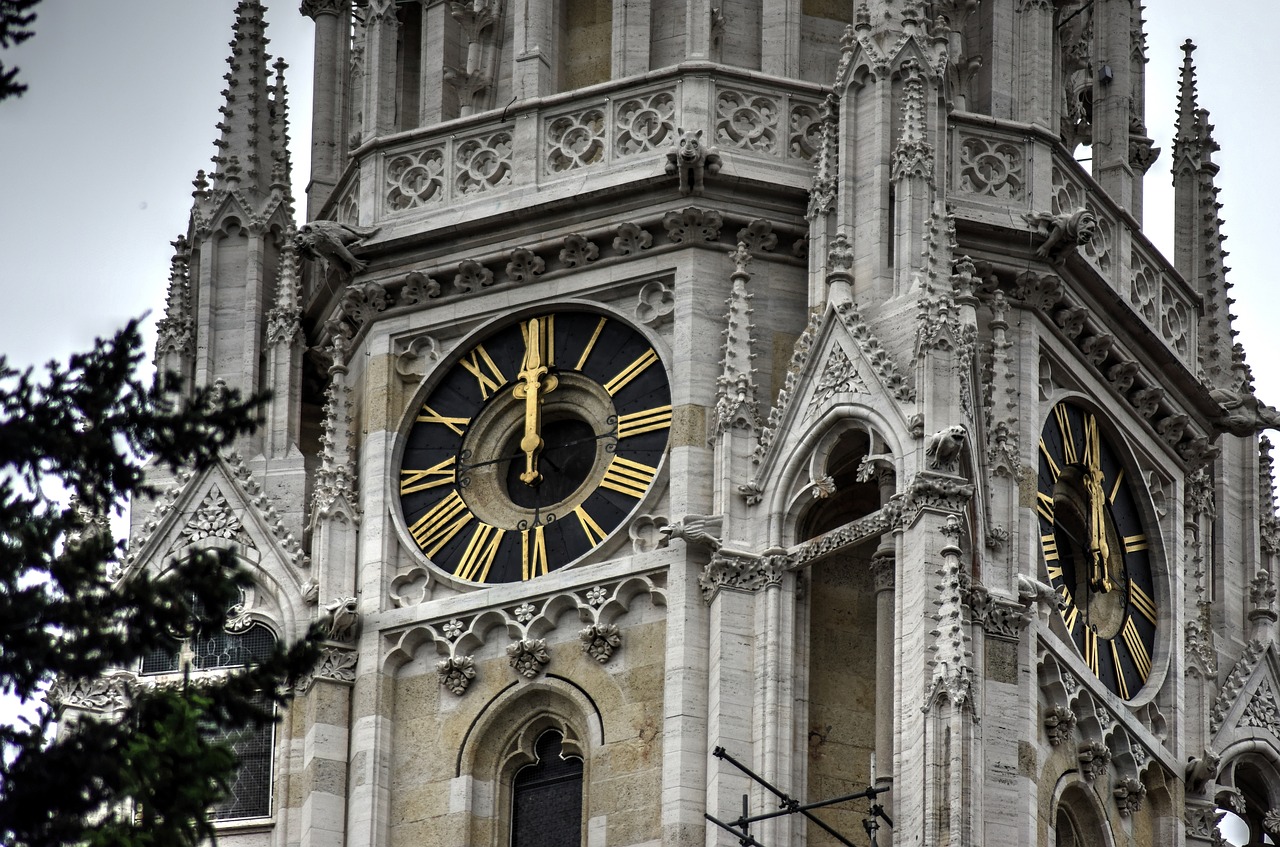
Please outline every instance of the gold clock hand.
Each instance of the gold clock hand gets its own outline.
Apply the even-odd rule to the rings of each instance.
[[[526,349],[518,384],[513,389],[514,397],[525,400],[525,429],[519,445],[526,458],[526,469],[520,476],[520,480],[531,486],[535,485],[543,478],[538,469],[538,458],[544,444],[541,434],[541,416],[543,395],[556,387],[557,379],[549,373],[541,347],[540,319],[533,318],[528,321],[526,332]]]
[[[1091,509],[1091,551],[1093,559],[1093,580],[1105,594],[1115,587],[1110,570],[1111,557],[1106,530],[1105,495],[1102,484],[1103,480],[1100,455],[1100,438],[1095,417],[1088,415],[1085,422],[1086,437],[1085,456],[1087,470],[1086,483]]]

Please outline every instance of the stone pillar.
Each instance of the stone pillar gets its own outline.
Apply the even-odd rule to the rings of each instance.
[[[1093,128],[1092,134],[1093,172],[1095,178],[1116,203],[1127,210],[1132,206],[1134,174],[1129,162],[1130,97],[1132,91],[1130,22],[1133,11],[1132,0],[1105,0],[1095,8],[1094,17],[1095,34]]]
[[[370,0],[365,24],[366,40],[364,89],[363,139],[391,134],[396,131],[397,42],[399,25],[396,15],[396,6],[393,0]]]
[[[1016,66],[1020,70],[1014,75],[1013,88],[1016,93],[1014,119],[1042,127],[1056,134],[1055,117],[1059,88],[1054,84],[1057,61],[1054,45],[1054,13],[1052,0],[1020,0],[1014,25],[1017,33]]]
[[[515,64],[512,91],[517,101],[554,93],[556,84],[553,27],[553,3],[549,0],[542,2],[521,4],[510,9],[509,14],[515,14]]]
[[[650,63],[651,23],[651,0],[613,0],[612,26],[612,77],[616,79],[648,72]]]
[[[347,764],[349,752],[350,702],[351,687],[355,676],[356,653],[348,646],[325,646],[318,668],[312,679],[304,683],[306,732],[303,748],[303,793],[301,823],[301,847],[346,847],[346,816]]]
[[[894,662],[896,560],[891,536],[886,536],[871,563],[871,567],[876,595],[876,729],[875,742],[877,786],[891,787],[894,781],[893,764]],[[882,804],[889,808],[887,799],[881,798]]]
[[[766,3],[762,11],[761,30],[761,70],[765,73],[783,77],[799,77],[800,27],[802,14],[800,0],[780,0],[780,2]]]
[[[346,50],[342,41],[341,10],[343,3],[338,0],[303,0],[299,12],[315,21],[315,45],[313,79],[313,101],[311,139],[311,173],[307,193],[307,218],[313,219],[329,197],[340,175],[343,116],[342,93],[346,67]]]

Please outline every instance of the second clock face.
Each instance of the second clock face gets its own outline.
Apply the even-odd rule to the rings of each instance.
[[[672,414],[670,390],[664,366],[644,335],[617,319],[586,310],[544,313],[506,326],[465,349],[418,408],[407,436],[397,483],[403,516],[413,541],[433,564],[462,580],[483,583],[533,579],[573,561],[595,548],[627,518],[650,488],[667,446]]]
[[[1125,700],[1134,698],[1150,676],[1158,621],[1149,539],[1139,507],[1135,480],[1127,474],[1118,453],[1102,434],[1095,414],[1079,406],[1065,401],[1056,405],[1041,434],[1037,506],[1043,553],[1050,581],[1065,602],[1061,614],[1076,646],[1094,675]]]

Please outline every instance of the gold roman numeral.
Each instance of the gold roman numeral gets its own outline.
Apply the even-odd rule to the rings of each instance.
[[[506,378],[482,345],[477,345],[471,352],[462,358],[460,364],[476,378],[481,392],[482,398],[487,400],[491,394],[497,391],[500,386],[506,382]]]
[[[1074,631],[1078,620],[1079,611],[1074,602],[1066,586],[1062,585],[1058,590],[1064,601],[1064,606],[1061,612],[1067,627],[1070,631]]]
[[[1043,554],[1046,561],[1054,561],[1058,560],[1059,555],[1055,537],[1053,533],[1045,534],[1041,536]],[[1060,566],[1057,571],[1061,572]]]
[[[522,531],[522,578],[526,580],[547,574],[549,569],[547,556],[544,527],[540,525],[530,530]]]
[[[1113,505],[1120,489],[1122,481],[1124,477],[1124,470],[1122,467],[1117,474],[1111,491],[1107,500]]]
[[[672,420],[672,405],[666,405],[620,416],[618,420],[618,438],[620,439],[656,430],[670,428]]]
[[[1050,454],[1046,445],[1042,437],[1039,443],[1040,452],[1047,461],[1052,480],[1056,481],[1061,472],[1059,466],[1052,455]]]
[[[1042,492],[1037,492],[1037,504],[1036,509],[1038,514],[1052,524],[1055,520],[1054,515],[1054,502],[1052,496],[1046,494]]]
[[[574,369],[574,370],[581,371],[585,364],[607,322],[607,318],[601,317],[585,347]]]
[[[1083,629],[1084,645],[1084,657],[1087,665],[1095,676],[1099,675],[1098,635],[1091,627],[1087,626]]]
[[[648,367],[658,360],[656,352],[651,348],[627,366],[603,386],[610,397],[614,396]]]
[[[1122,637],[1133,659],[1141,680],[1145,683],[1151,671],[1151,660],[1147,648],[1138,631],[1134,620],[1131,616],[1126,621],[1122,629]]]
[[[434,556],[473,516],[456,489],[445,497],[430,510],[409,527],[410,532],[415,541],[428,557]]]
[[[1063,440],[1063,459],[1065,464],[1073,464],[1079,461],[1073,435],[1071,430],[1070,419],[1066,407],[1062,405],[1057,405],[1053,411]]]
[[[480,522],[474,532],[454,572],[455,576],[468,581],[486,582],[490,568],[496,556],[505,531]]]
[[[1154,625],[1157,623],[1157,613],[1156,606],[1153,599],[1148,595],[1135,583],[1130,580],[1131,597],[1134,608],[1150,622]]]
[[[1063,568],[1059,565],[1047,565],[1048,575],[1051,581],[1056,580],[1062,580],[1064,575],[1063,572]]]
[[[604,540],[606,533],[585,510],[580,504],[572,512],[577,518],[585,534],[590,545],[595,546]]]
[[[438,424],[443,425],[459,435],[463,435],[463,428],[469,424],[470,418],[444,416],[424,404],[421,413],[416,417],[417,422]]]
[[[656,473],[656,468],[616,456],[605,473],[600,486],[640,499],[651,483]]]
[[[433,466],[424,470],[401,469],[400,495],[412,493],[455,482],[456,478],[455,457],[452,456]]]
[[[539,328],[538,336],[539,348],[543,353],[544,366],[550,367],[554,366],[554,313],[537,319]],[[520,327],[527,351],[528,347],[528,329],[529,321],[522,321]]]
[[[1131,695],[1129,691],[1126,677],[1122,668],[1119,653],[1116,642],[1113,640],[1109,642],[1114,664],[1114,671],[1120,696],[1124,699],[1129,699]]]
[[[1125,554],[1147,550],[1149,547],[1147,539],[1144,534],[1139,534],[1124,537],[1123,541],[1125,548]]]

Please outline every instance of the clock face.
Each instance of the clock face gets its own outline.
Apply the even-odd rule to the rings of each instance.
[[[1139,509],[1134,479],[1126,472],[1118,453],[1103,435],[1095,414],[1067,401],[1056,404],[1040,438],[1037,507],[1043,553],[1050,581],[1065,603],[1060,613],[1075,644],[1091,671],[1110,689],[1125,700],[1135,697],[1150,675],[1158,619],[1151,562],[1150,539]]]
[[[411,539],[435,566],[464,581],[490,583],[532,579],[574,561],[599,545],[632,513],[652,485],[667,446],[672,414],[670,389],[665,368],[647,338],[623,322],[595,312],[566,310],[541,314],[504,326],[463,351],[413,414],[396,483],[402,512]]]

